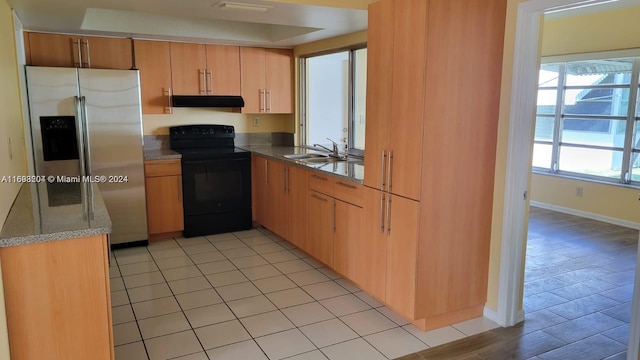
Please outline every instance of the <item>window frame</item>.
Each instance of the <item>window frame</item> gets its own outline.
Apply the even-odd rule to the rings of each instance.
[[[634,154],[640,155],[640,148],[634,151],[634,137],[640,126],[640,49],[558,56],[542,57],[539,69],[545,64],[559,63],[558,81],[556,86],[538,86],[537,90],[556,90],[555,113],[535,113],[535,118],[546,118],[553,119],[553,131],[551,140],[535,140],[535,130],[533,144],[552,145],[550,168],[532,166],[532,171],[538,174],[553,175],[635,187],[640,187],[640,180],[633,180],[632,158]],[[614,115],[609,116],[573,114],[565,114],[565,92],[576,88],[585,89],[611,88],[629,89],[629,101],[627,114],[618,116]],[[619,59],[622,58],[633,58],[630,85],[611,85],[567,86],[566,64],[572,62],[594,60]],[[559,169],[560,153],[560,146],[587,149],[597,149],[623,152],[620,176],[616,178],[569,171]],[[605,146],[569,143],[562,143],[563,123],[565,119],[605,120],[625,121],[624,146]],[[616,123],[611,123],[611,128]],[[579,130],[566,130],[570,131],[581,131]]]
[[[308,77],[307,60],[314,57],[345,52],[349,52],[349,72],[348,76],[349,80],[348,89],[348,117],[347,121],[348,127],[348,151],[350,155],[364,156],[364,149],[358,149],[354,148],[355,140],[355,101],[356,103],[355,90],[356,63],[354,60],[354,55],[357,50],[366,49],[367,43],[356,44],[356,45],[307,54],[299,56],[299,96],[300,142],[301,146],[309,148],[314,148],[308,143]]]

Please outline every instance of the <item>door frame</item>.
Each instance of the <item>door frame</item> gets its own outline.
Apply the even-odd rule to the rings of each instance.
[[[526,0],[517,5],[511,96],[509,111],[509,123],[503,209],[498,300],[496,321],[500,326],[513,326],[524,319],[524,314],[521,308],[522,300],[521,294],[525,257],[525,243],[526,233],[529,180],[530,175],[533,138],[533,124],[535,117],[535,101],[537,90],[537,76],[539,70],[541,21],[544,12],[551,9],[570,8],[578,4],[608,2],[605,0]],[[640,337],[640,266],[636,266],[636,271],[628,352],[628,359],[639,359]],[[637,253],[640,259],[640,246]]]

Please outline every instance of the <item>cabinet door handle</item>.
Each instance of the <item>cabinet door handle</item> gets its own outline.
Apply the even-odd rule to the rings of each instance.
[[[182,186],[181,176],[176,176],[176,178],[178,185],[178,198],[180,203],[184,202],[183,201]]]
[[[328,181],[328,179],[324,177],[319,176],[314,174],[315,175],[312,175],[310,176],[321,181]]]
[[[168,100],[168,106],[164,108],[164,113],[168,114],[172,114],[172,104],[171,100],[172,92],[171,87],[167,87],[169,88],[163,88],[163,95],[166,95]]]
[[[72,38],[71,37],[72,48],[72,50],[75,45],[77,47],[77,51],[76,53],[78,60],[76,63],[74,58],[74,65],[77,65],[77,67],[82,67],[83,63],[82,62],[82,55],[80,39],[79,38],[75,40]]]
[[[329,200],[325,198],[323,198],[315,194],[311,194],[311,198],[312,197],[316,199],[321,201],[326,202]]]
[[[206,70],[206,72],[208,76],[208,83],[204,86],[206,86],[206,91],[212,95],[213,95],[213,79],[212,70]]]
[[[260,89],[260,106],[259,111],[262,112],[266,112],[266,90],[264,89]]]
[[[332,209],[332,232],[335,233],[336,231],[336,202],[334,199]]]
[[[336,184],[350,189],[357,190],[357,187],[355,185],[347,184],[339,181],[337,182],[336,183]]]
[[[385,195],[386,194],[382,193],[380,195],[380,210],[379,214],[380,214],[379,218],[380,230],[381,233],[384,233],[385,229],[384,226],[384,209],[385,199]]]
[[[387,231],[387,235],[390,235],[391,233],[391,205],[392,197],[390,194],[387,199],[386,217],[387,225],[386,224]]]
[[[291,192],[290,191],[290,170],[288,166],[286,168],[286,179],[287,193]]]
[[[199,79],[199,90],[200,94],[206,94],[206,77],[205,70],[198,69]]]
[[[393,153],[392,151],[388,151],[388,164],[387,173],[387,188],[389,192],[391,192],[392,186],[392,167]]]
[[[287,166],[283,167],[283,173],[284,179],[283,186],[284,184],[284,189],[283,189],[285,194],[288,193],[288,179]]]
[[[271,112],[272,110],[272,94],[271,90],[265,90],[265,93],[268,94],[268,107],[266,104],[266,100],[265,102],[265,106],[267,106],[266,111],[267,112]]]
[[[86,59],[87,68],[90,68],[91,66],[91,62],[89,44],[89,40],[87,39],[82,42],[86,49],[85,55]]]
[[[268,178],[269,180],[268,172],[269,174],[268,169],[268,162],[265,158],[264,162],[265,160],[265,177],[266,185],[270,184],[269,183]]]
[[[386,187],[385,180],[385,172],[386,160],[385,162],[386,156],[386,150],[383,149],[382,151],[381,160],[381,190],[384,191],[385,191],[385,185]]]

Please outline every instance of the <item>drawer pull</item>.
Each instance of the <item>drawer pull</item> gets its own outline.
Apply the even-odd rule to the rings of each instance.
[[[323,198],[317,195],[313,194],[311,194],[311,198],[312,197],[321,201],[325,202],[329,201],[325,198]]]
[[[324,177],[319,176],[314,174],[315,175],[311,175],[312,177],[322,181],[328,181],[328,179]]]
[[[357,186],[349,184],[347,184],[339,181],[337,182],[336,183],[336,184],[350,189],[357,190]]]

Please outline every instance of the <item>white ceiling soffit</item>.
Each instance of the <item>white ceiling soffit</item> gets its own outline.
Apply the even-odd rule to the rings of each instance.
[[[219,0],[67,0],[62,2],[47,0],[7,0],[10,6],[15,9],[26,30],[61,32],[73,32],[144,38],[207,42],[217,42],[234,44],[285,47],[289,47],[304,43],[367,29],[367,10],[296,4],[285,2],[254,0],[221,1],[262,6],[266,11],[245,10],[234,7],[222,7]]]
[[[243,22],[237,21],[201,19],[118,10],[98,9],[87,9],[81,28],[83,30],[103,32],[115,32],[127,34],[136,34],[143,37],[147,35],[153,37],[170,38],[194,38],[215,41],[226,41],[236,43],[258,42],[263,43],[274,43],[320,30],[316,28]]]

